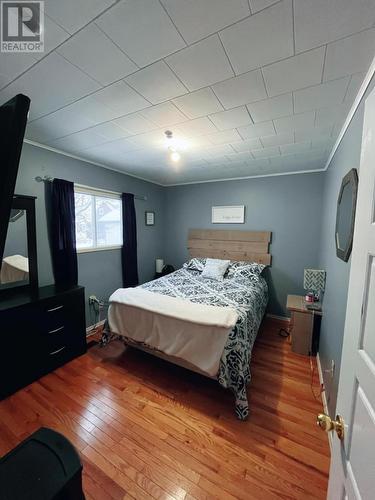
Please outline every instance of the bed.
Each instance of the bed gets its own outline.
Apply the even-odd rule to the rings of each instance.
[[[268,291],[266,282],[262,274],[236,273],[235,279],[231,270],[221,282],[202,278],[202,267],[207,257],[231,260],[234,270],[235,262],[242,261],[270,265],[271,259],[268,249],[271,237],[271,232],[203,230],[189,230],[188,246],[191,260],[180,269],[166,276],[144,284],[132,290],[132,294],[139,302],[122,301],[121,296],[127,289],[117,290],[110,298],[107,327],[110,333],[121,337],[127,344],[217,380],[223,387],[231,390],[235,397],[235,411],[238,418],[245,421],[249,412],[246,388],[251,379],[250,362],[252,350],[268,301]],[[214,325],[207,318],[207,325],[202,316],[212,314],[223,315],[226,310],[230,316],[225,316]],[[181,309],[181,317],[168,317],[168,307],[176,303]],[[200,320],[189,323],[189,316],[195,314],[195,307],[202,313]],[[157,300],[161,309],[155,311],[152,299]]]

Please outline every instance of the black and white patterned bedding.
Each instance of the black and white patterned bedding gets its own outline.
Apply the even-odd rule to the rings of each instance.
[[[258,330],[265,311],[268,299],[268,291],[266,282],[262,276],[250,275],[238,276],[234,279],[230,278],[219,281],[202,278],[199,271],[183,268],[173,273],[140,286],[153,292],[189,300],[193,302],[223,307],[228,306],[233,307],[239,313],[239,318],[234,328],[230,333],[221,358],[219,372],[217,377],[219,382],[223,387],[231,389],[235,395],[235,407],[238,418],[246,419],[249,411],[247,398],[246,387],[250,380],[250,364],[251,354]]]

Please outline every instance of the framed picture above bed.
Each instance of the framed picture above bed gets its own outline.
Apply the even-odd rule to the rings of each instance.
[[[212,224],[243,224],[245,221],[245,205],[239,205],[237,206],[212,206]]]

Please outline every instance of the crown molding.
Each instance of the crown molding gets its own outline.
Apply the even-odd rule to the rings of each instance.
[[[328,169],[331,162],[333,158],[354,115],[362,100],[375,72],[375,57],[374,57],[371,64],[354,101],[352,106],[342,127],[338,137],[332,149],[324,168],[324,172]]]

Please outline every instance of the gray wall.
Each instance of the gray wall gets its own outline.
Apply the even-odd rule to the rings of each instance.
[[[44,183],[38,183],[33,179],[37,176],[50,175],[93,187],[122,192],[130,192],[148,197],[146,201],[136,200],[137,223],[138,229],[139,273],[141,282],[151,280],[155,270],[155,258],[163,255],[164,239],[164,197],[163,188],[151,183],[143,181],[81,161],[77,160],[26,144],[24,143],[15,193],[20,194],[37,196],[36,206],[39,280],[41,286],[53,283],[53,279],[50,248],[48,239],[45,200],[45,188]],[[121,270],[121,258],[120,249],[78,254],[79,282],[86,290],[86,299],[89,295],[94,294],[103,299],[107,299],[114,290],[122,285]],[[146,227],[144,223],[144,210],[155,210],[155,226]],[[91,324],[90,319],[87,307],[87,323]]]
[[[319,266],[327,271],[327,279],[323,307],[324,314],[322,319],[320,345],[319,351],[327,397],[329,412],[333,417],[335,413],[344,329],[350,266],[350,260],[346,263],[336,257],[335,241],[334,236],[335,228],[337,199],[342,179],[351,168],[359,169],[364,111],[364,99],[357,110],[325,174],[322,217],[322,225],[320,239]],[[332,360],[336,364],[333,379],[329,372]],[[375,85],[375,80],[370,85],[367,94]]]
[[[303,293],[303,268],[317,266],[320,230],[322,192],[324,175],[320,173],[312,173],[225,182],[217,182],[171,187],[167,188],[167,210],[166,217],[167,231],[166,260],[175,266],[179,266],[188,258],[187,247],[188,228],[204,228],[250,230],[268,230],[273,232],[271,250],[273,259],[268,278],[270,290],[269,312],[278,315],[285,315],[286,297],[288,293]],[[236,225],[211,224],[211,206],[216,205],[235,205],[246,204],[246,224]]]

